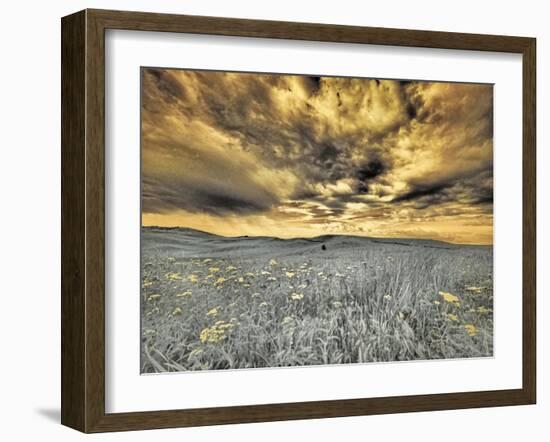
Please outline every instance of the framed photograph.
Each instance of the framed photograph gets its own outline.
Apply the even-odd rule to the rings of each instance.
[[[97,432],[530,404],[536,401],[535,290],[536,275],[535,38],[95,10],[87,10],[62,18],[62,423],[84,432]]]

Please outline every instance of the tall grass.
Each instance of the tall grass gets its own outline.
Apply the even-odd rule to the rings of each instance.
[[[318,254],[259,259],[211,258],[179,259],[158,255],[144,256],[142,292],[142,373],[170,371],[295,366],[491,356],[493,351],[492,296],[492,254],[489,248],[461,248],[441,249],[412,246],[382,245],[366,251],[355,249],[349,252],[333,254],[319,250]]]

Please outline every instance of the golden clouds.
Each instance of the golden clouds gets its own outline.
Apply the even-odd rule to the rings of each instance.
[[[492,85],[480,85],[344,78],[143,69],[142,96],[142,200],[144,225],[182,225],[225,235],[315,236],[328,233],[433,238],[466,243],[492,243]]]

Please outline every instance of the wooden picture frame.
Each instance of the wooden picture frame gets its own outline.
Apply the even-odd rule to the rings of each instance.
[[[531,404],[536,401],[536,309],[535,302],[536,280],[536,42],[533,38],[300,23],[99,10],[85,10],[62,18],[62,330],[62,424],[84,432],[100,432],[301,419]],[[105,96],[105,33],[107,29],[154,31],[298,40],[517,53],[523,56],[523,335],[523,385],[519,389],[290,403],[109,414],[105,412]]]

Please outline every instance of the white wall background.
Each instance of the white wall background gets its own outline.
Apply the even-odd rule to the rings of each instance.
[[[0,305],[0,434],[4,440],[42,439],[60,441],[84,440],[85,436],[59,425],[60,361],[60,17],[86,7],[297,21],[533,36],[538,38],[538,113],[539,237],[538,336],[539,374],[538,405],[532,406],[274,423],[109,434],[92,436],[95,440],[225,440],[318,440],[353,439],[426,441],[503,440],[546,441],[550,430],[550,384],[546,375],[550,367],[550,325],[543,314],[550,306],[544,295],[550,291],[550,279],[543,274],[550,261],[550,237],[542,226],[550,222],[550,204],[544,194],[550,183],[550,174],[543,171],[550,166],[550,154],[543,147],[550,143],[550,130],[544,125],[550,118],[550,85],[543,80],[550,77],[550,30],[545,2],[533,0],[513,1],[463,1],[458,2],[391,0],[370,3],[347,0],[332,2],[284,0],[261,2],[211,0],[187,1],[52,0],[47,2],[20,0],[4,3],[1,14],[0,123],[0,294],[2,301]]]

